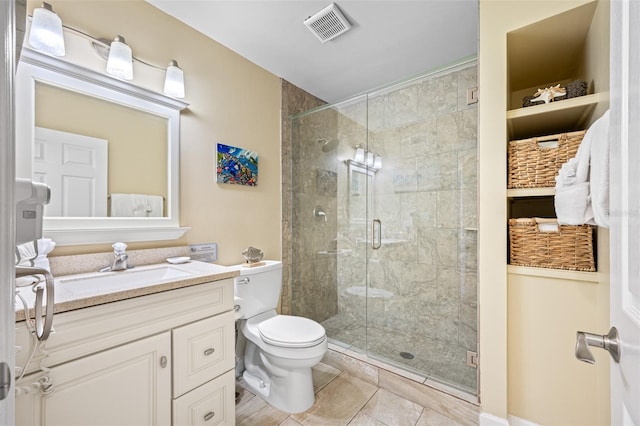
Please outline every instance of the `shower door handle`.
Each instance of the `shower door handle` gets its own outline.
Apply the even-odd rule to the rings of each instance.
[[[378,219],[373,219],[372,224],[372,249],[376,250],[380,248],[381,246],[381,221]],[[376,224],[377,226],[377,231],[378,229],[377,236],[377,242],[376,239]]]

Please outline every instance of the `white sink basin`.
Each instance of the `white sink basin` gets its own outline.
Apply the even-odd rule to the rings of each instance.
[[[56,284],[56,292],[68,292],[78,297],[100,294],[119,292],[161,283],[165,281],[173,281],[191,276],[193,273],[175,266],[167,265],[159,265],[152,267],[147,267],[135,268],[124,271],[97,273],[75,276],[67,278],[63,277],[55,280]]]

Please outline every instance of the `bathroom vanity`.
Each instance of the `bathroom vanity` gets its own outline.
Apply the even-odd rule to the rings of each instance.
[[[182,265],[151,265],[121,272],[60,277],[56,283],[56,311],[52,334],[44,344],[45,355],[36,353],[23,378],[17,384],[16,425],[158,425],[235,424],[235,408],[233,279],[238,273],[223,267],[197,262],[190,262]],[[24,348],[16,354],[16,366],[24,366],[34,346],[21,310],[17,309],[16,344]],[[32,386],[40,377],[48,377],[52,388]],[[30,286],[20,290],[26,295],[31,292]]]

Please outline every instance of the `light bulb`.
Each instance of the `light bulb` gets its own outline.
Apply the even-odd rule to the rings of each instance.
[[[367,166],[371,166],[370,167],[374,165],[374,154],[369,152],[368,154],[367,152]]]
[[[357,144],[354,159],[356,162],[363,163],[365,158],[365,152],[363,148],[358,145]]]
[[[60,17],[54,12],[50,4],[44,2],[43,7],[34,9],[29,38],[29,43],[34,49],[56,56],[65,56],[65,49],[62,24]]]
[[[116,77],[126,80],[133,80],[132,50],[126,43],[124,37],[118,35],[110,45],[109,55],[107,63],[107,73]]]
[[[382,161],[381,156],[377,155],[375,155],[373,167],[376,169],[381,169]]]
[[[172,60],[167,68],[166,73],[164,88],[164,93],[170,96],[178,98],[184,98],[185,94],[184,79],[184,74],[183,70],[179,67],[177,61]]]

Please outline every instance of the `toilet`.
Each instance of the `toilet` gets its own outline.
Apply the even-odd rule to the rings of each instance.
[[[327,349],[327,339],[324,327],[315,321],[298,316],[278,315],[276,311],[282,285],[282,263],[278,261],[263,261],[264,265],[252,267],[240,265],[233,267],[241,272],[234,280],[234,294],[238,335],[236,350],[237,365],[236,374],[241,375],[250,390],[264,399],[273,406],[288,413],[297,413],[304,412],[312,406],[315,400],[311,369],[315,365],[322,359]]]

